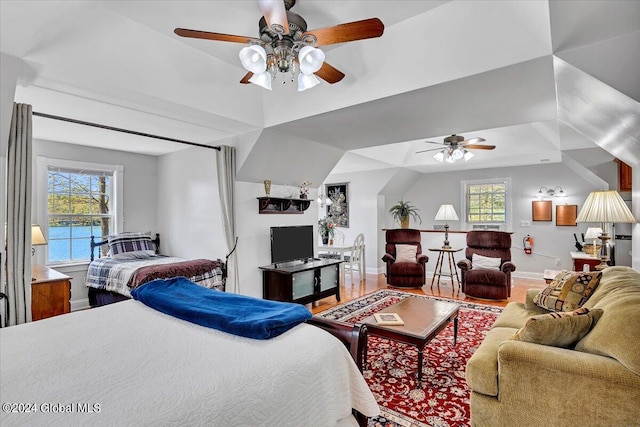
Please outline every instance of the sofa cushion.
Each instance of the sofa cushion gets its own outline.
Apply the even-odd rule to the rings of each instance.
[[[575,273],[567,271],[562,271],[553,280],[553,281],[534,298],[534,303],[541,307],[551,311],[572,311],[582,306],[592,294],[599,284],[602,272],[587,272]]]
[[[468,385],[473,391],[487,395],[494,396],[498,396],[498,349],[500,345],[514,334],[515,329],[511,328],[494,328],[489,331],[479,347],[468,361],[466,367],[466,381]]]
[[[534,305],[528,310],[524,303],[516,302],[509,302],[506,306],[496,320],[492,328],[501,327],[507,327],[517,329],[522,328],[524,325],[531,317],[549,313],[548,311],[538,306]]]
[[[640,273],[628,267],[610,267],[603,271],[604,292],[597,299],[593,301],[592,308],[600,308],[605,311],[595,327],[576,345],[575,350],[612,357],[636,375],[640,375],[640,321]]]
[[[411,262],[416,263],[417,245],[398,244],[396,246],[396,262]]]
[[[514,340],[565,348],[571,348],[577,342],[584,337],[595,324],[602,315],[603,309],[596,309],[590,310],[586,308],[580,308],[571,312],[557,312],[540,315],[529,318],[523,327],[510,338]]]

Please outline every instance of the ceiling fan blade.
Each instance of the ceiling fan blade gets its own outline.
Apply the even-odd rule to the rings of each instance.
[[[427,143],[439,145],[443,146],[446,145],[446,144],[438,142],[434,142],[425,140],[426,141],[422,141],[422,142]]]
[[[284,3],[282,0],[259,0],[259,5],[268,26],[272,29],[274,24],[282,27],[284,34],[289,34],[289,25]]]
[[[186,29],[180,28],[175,28],[174,33],[182,37],[213,40],[218,41],[223,41],[230,42],[241,43],[245,44],[250,43],[256,39],[252,37],[225,34],[221,33],[217,33],[195,30]]]
[[[433,151],[438,151],[443,149],[441,148],[433,148],[435,149],[430,149],[418,151],[417,150],[416,154],[421,153]]]
[[[314,74],[331,84],[336,83],[342,80],[345,76],[345,74],[335,68],[326,62],[324,62],[319,70]]]
[[[253,73],[252,72],[248,72],[240,81],[241,84],[248,84],[250,83],[249,80],[253,75]]]
[[[461,142],[462,145],[469,145],[476,144],[480,142],[484,142],[487,141],[483,138],[479,137],[475,137]]]
[[[303,40],[308,33],[317,39],[316,46],[328,45],[358,40],[380,37],[383,33],[384,29],[384,25],[380,19],[376,18],[369,19],[336,25],[336,26],[313,30],[305,32],[302,36]]]
[[[464,148],[467,149],[476,149],[491,150],[495,149],[495,146],[493,145],[465,145]]]

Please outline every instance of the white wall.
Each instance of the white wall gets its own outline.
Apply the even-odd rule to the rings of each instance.
[[[161,235],[161,251],[165,254],[186,258],[224,259],[226,254],[226,244],[223,236],[216,167],[216,151],[212,149],[198,148],[190,148],[163,156],[159,159],[158,172],[158,192],[157,215],[158,224]]]
[[[397,228],[387,210],[402,197],[416,205],[423,220],[422,224],[411,223],[412,228],[432,229],[436,223],[433,219],[440,205],[444,203],[453,204],[459,216],[461,215],[461,181],[502,177],[511,177],[513,219],[512,236],[512,255],[517,268],[515,276],[524,277],[540,277],[545,269],[572,268],[572,262],[569,252],[575,250],[573,233],[584,233],[590,224],[580,224],[571,227],[555,225],[555,205],[560,204],[577,204],[578,210],[590,192],[599,189],[572,170],[560,163],[524,167],[483,170],[474,170],[422,175],[415,184],[403,192],[393,190],[385,194],[378,194],[379,182],[389,177],[389,170],[352,174],[330,175],[325,182],[352,182],[359,191],[351,191],[350,203],[356,213],[352,218],[350,231],[366,230],[367,248],[377,248],[377,254],[371,250],[367,253],[367,265],[370,272],[377,265],[379,273],[384,267],[381,258],[383,254],[384,238],[381,228]],[[540,187],[553,187],[561,185],[568,197],[551,199],[553,203],[553,222],[532,222],[531,204]],[[444,238],[444,233],[422,233],[423,251],[430,256],[428,268],[432,272],[436,259],[435,253],[429,253],[428,248],[441,248]],[[605,180],[615,179],[615,163],[600,165],[597,169]],[[527,256],[523,251],[522,238],[528,234],[533,235],[535,242],[533,254]],[[453,247],[464,248],[466,244],[466,234],[450,233],[449,239]],[[520,227],[520,220],[531,220],[531,227]],[[460,230],[460,222],[452,222],[450,230]],[[558,258],[561,265],[555,265]],[[461,252],[455,259],[462,257]]]
[[[157,212],[158,182],[157,157],[123,152],[34,139],[33,148],[34,187],[33,192],[32,219],[33,223],[44,223],[44,218],[42,212],[46,211],[45,201],[37,200],[37,156],[53,158],[106,164],[123,165],[124,192],[123,197],[124,210],[123,215],[123,231],[148,231],[157,232],[158,228],[156,210]],[[72,277],[71,302],[72,310],[88,307],[87,290],[84,284],[88,263],[67,266],[56,266],[55,269]],[[45,259],[45,247],[36,247],[36,254],[33,263],[43,264]]]

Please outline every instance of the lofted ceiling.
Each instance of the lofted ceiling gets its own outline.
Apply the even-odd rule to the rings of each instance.
[[[257,37],[260,12],[257,1],[0,1],[0,52],[23,60],[15,100],[32,104],[36,111],[211,145],[232,141],[242,135],[256,135],[246,153],[247,180],[261,180],[260,164],[273,169],[264,157],[278,158],[278,140],[290,150],[297,140],[330,147],[331,168],[321,164],[312,180],[319,183],[334,165],[334,172],[391,168],[403,168],[421,173],[562,161],[562,152],[591,148],[595,156],[606,158],[616,155],[635,165],[640,162],[640,1],[595,0],[539,1],[345,1],[299,0],[292,10],[305,18],[310,30],[378,16],[386,26],[383,37],[324,47],[326,61],[346,74],[345,80],[333,85],[325,83],[300,94],[292,83],[275,85],[273,91],[238,83],[245,73],[237,56],[242,44],[180,38],[172,32],[177,27]],[[156,155],[183,149],[183,145],[35,118],[34,137]],[[436,162],[430,153],[415,153],[426,148],[423,140],[438,141],[455,132],[468,138],[480,136],[497,147],[492,151],[476,151],[472,160],[451,165]]]

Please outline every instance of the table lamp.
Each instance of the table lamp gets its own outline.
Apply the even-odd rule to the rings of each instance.
[[[602,232],[599,237],[602,241],[602,245],[600,255],[601,263],[595,268],[601,270],[607,267],[610,258],[608,241],[611,238],[608,233],[608,224],[613,223],[634,223],[637,221],[617,191],[613,190],[593,191],[587,198],[575,222],[582,222],[601,223]]]
[[[448,237],[448,230],[449,228],[448,221],[458,221],[459,219],[455,211],[454,207],[450,204],[443,204],[439,209],[434,220],[439,221],[445,221],[445,236],[444,245],[441,247],[444,249],[450,249]]]
[[[32,238],[31,236],[32,248],[32,257],[35,253],[35,246],[40,245],[44,245],[48,244],[41,229],[39,225],[35,224],[32,224],[31,229]]]

